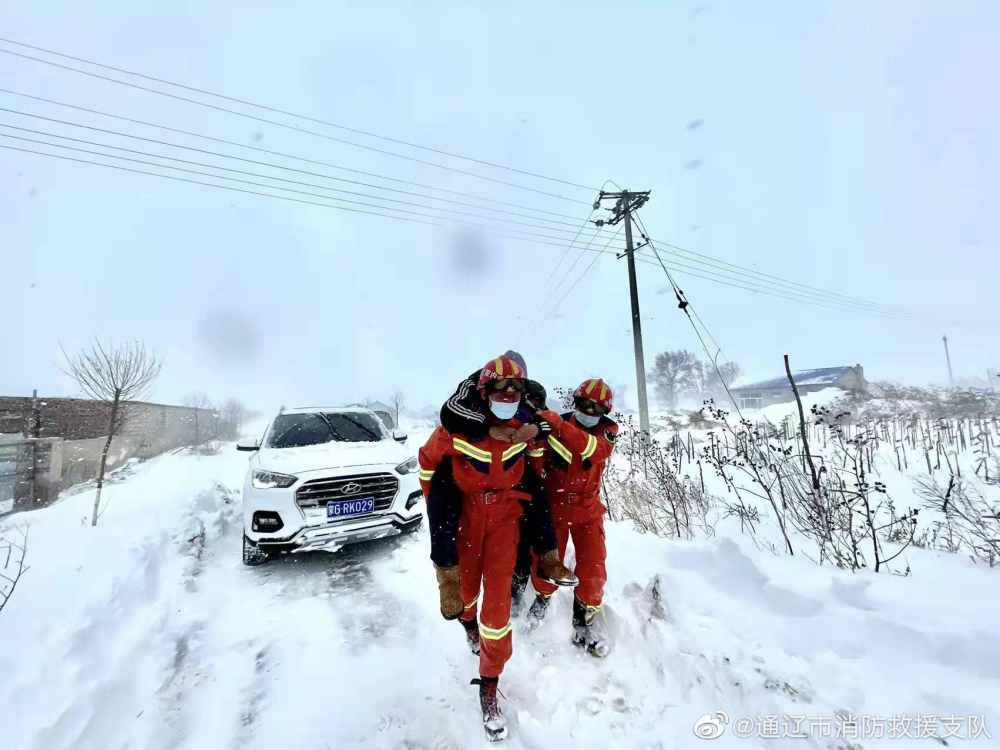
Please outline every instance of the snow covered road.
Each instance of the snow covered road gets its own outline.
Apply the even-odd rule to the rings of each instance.
[[[0,712],[4,716],[1,746],[29,750],[136,748],[464,748],[485,746],[471,679],[477,672],[458,625],[440,619],[426,531],[327,553],[286,556],[257,569],[240,563],[241,510],[238,490],[247,460],[229,445],[217,456],[167,455],[123,469],[110,486],[110,507],[95,529],[84,523],[93,489],[79,488],[49,508],[7,519],[30,523],[29,572],[0,620]],[[1000,642],[995,574],[953,556],[915,553],[939,558],[914,577],[855,575],[757,551],[737,537],[688,544],[639,535],[623,524],[609,524],[608,623],[617,636],[615,654],[601,663],[577,652],[569,643],[570,596],[558,596],[544,626],[534,634],[515,628],[515,652],[502,683],[511,725],[510,748],[689,748],[704,745],[691,731],[697,718],[723,709],[731,717],[870,715],[949,715],[982,717],[993,738],[947,742],[992,747],[1000,736]],[[736,738],[732,726],[708,747],[803,746],[803,739]],[[864,748],[941,746],[936,740],[855,739]],[[850,747],[833,732],[813,747]]]

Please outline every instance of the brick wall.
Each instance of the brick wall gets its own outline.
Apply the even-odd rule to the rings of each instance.
[[[0,433],[20,433],[23,437],[57,438],[76,440],[106,437],[111,408],[102,403],[88,399],[39,398],[39,421],[37,433],[32,432],[32,397],[0,397]],[[201,440],[214,433],[215,417],[211,410],[139,402],[130,405],[131,415],[121,434],[132,436],[144,436],[163,444],[169,443],[175,446]]]
[[[0,437],[4,442],[23,441],[26,449],[32,445],[35,483],[28,481],[31,474],[29,466],[14,497],[16,510],[44,506],[53,501],[64,488],[96,477],[111,411],[104,403],[84,399],[38,398],[38,416],[33,415],[33,399],[29,397],[0,397]],[[132,457],[146,458],[183,446],[199,443],[216,434],[217,418],[212,410],[138,402],[130,405],[129,419],[114,440],[108,458],[108,469],[114,469]],[[30,487],[34,487],[34,497],[30,497]]]

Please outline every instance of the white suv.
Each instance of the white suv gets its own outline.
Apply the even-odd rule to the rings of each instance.
[[[365,408],[318,407],[284,410],[269,424],[262,441],[240,442],[237,450],[252,451],[243,491],[244,523],[243,562],[249,566],[264,563],[272,553],[320,549],[334,550],[347,544],[416,531],[422,519],[416,457],[406,446],[407,433],[397,429],[390,433],[378,416]]]

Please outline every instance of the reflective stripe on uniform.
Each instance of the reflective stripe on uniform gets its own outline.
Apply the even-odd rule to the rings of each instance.
[[[480,623],[479,628],[480,636],[489,640],[498,640],[504,637],[511,632],[512,628],[511,623],[509,622],[501,628],[497,629],[490,628],[481,623]]]
[[[560,442],[555,436],[550,435],[548,438],[548,442],[559,456],[560,455],[567,463],[572,463],[572,454],[567,447]]]
[[[418,474],[419,479],[427,481],[431,480],[435,471],[434,469],[425,469],[421,467]]]
[[[581,454],[581,459],[585,460],[591,457],[597,449],[597,439],[592,435],[588,435],[588,441],[584,450]]]
[[[458,451],[472,458],[490,464],[492,456],[490,452],[484,451],[459,438],[453,438],[453,447]]]
[[[473,599],[470,603],[465,605],[463,609],[468,610],[472,608],[477,604],[478,600],[478,595],[477,597]]]
[[[590,611],[594,611],[596,612],[601,610],[602,605],[596,605],[596,606],[587,604],[589,605],[585,605],[586,609]]]
[[[544,456],[545,451],[544,447],[534,450],[529,450],[528,455],[533,458],[539,458]]]
[[[527,443],[520,443],[514,445],[503,453],[502,456],[503,461],[507,461],[508,459],[512,458],[517,455],[521,452],[527,447]]]

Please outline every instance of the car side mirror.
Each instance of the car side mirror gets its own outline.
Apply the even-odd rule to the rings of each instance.
[[[260,447],[259,440],[255,439],[251,440],[239,441],[236,446],[238,451],[246,451],[251,452],[259,450]]]
[[[394,440],[398,442],[405,442],[408,438],[407,433],[403,430],[397,428],[393,430],[392,435]]]

